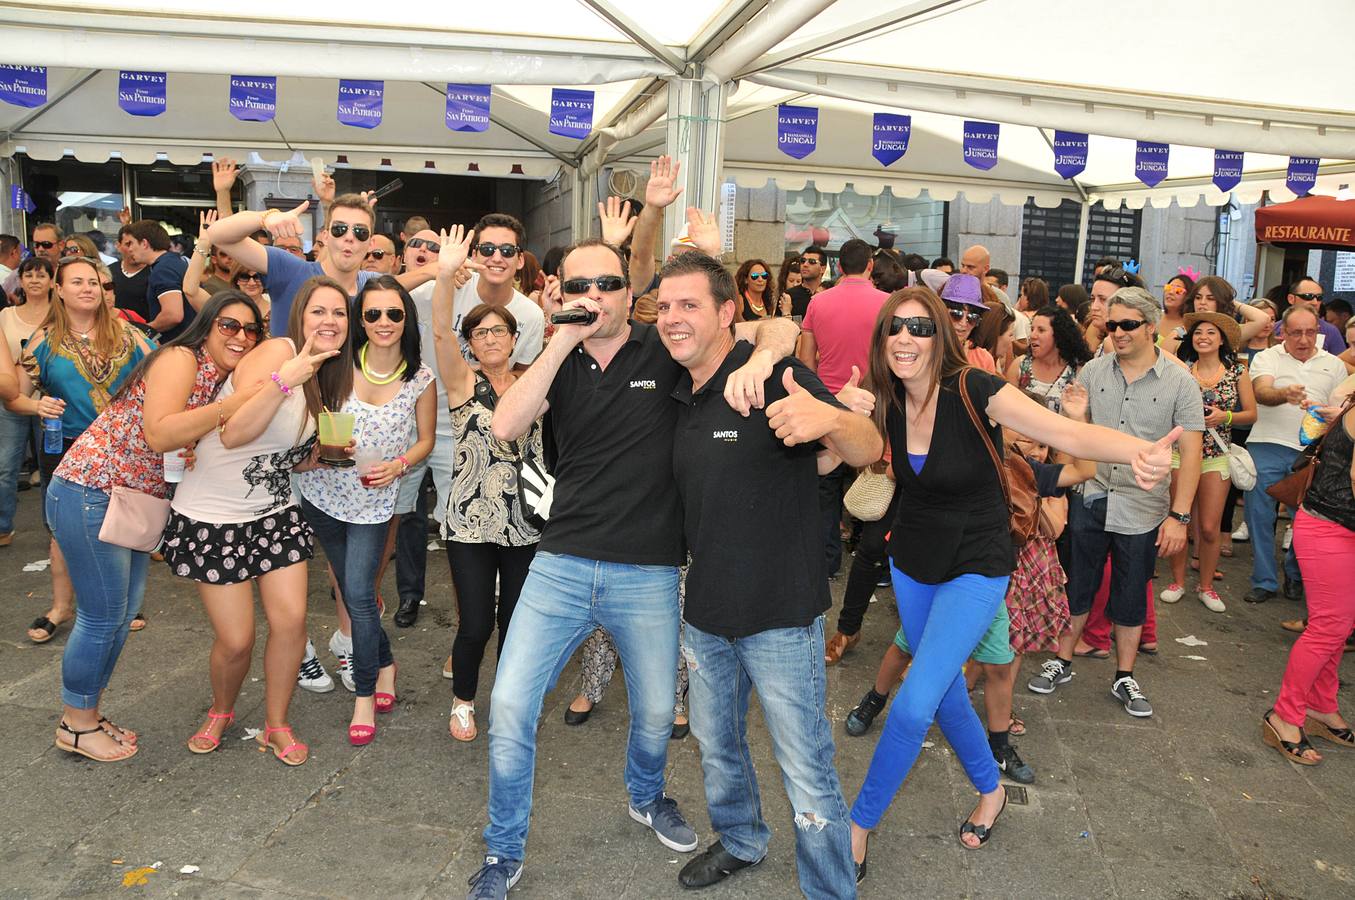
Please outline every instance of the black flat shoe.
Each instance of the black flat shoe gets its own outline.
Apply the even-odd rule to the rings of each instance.
[[[688,723],[680,724],[676,723],[672,726],[671,735],[671,740],[681,740],[686,738],[690,732],[690,727]]]
[[[397,627],[402,628],[412,627],[416,623],[419,614],[420,600],[416,599],[402,600],[394,617],[394,622]]]
[[[717,883],[739,870],[758,865],[762,860],[750,862],[735,857],[724,848],[721,842],[717,841],[696,857],[688,862],[679,872],[678,881],[684,888],[695,889],[707,887]]]
[[[865,880],[867,873],[869,846],[869,837],[868,835],[866,852],[860,862],[854,862],[855,872],[855,882],[859,885]]]
[[[977,850],[987,843],[996,825],[1007,805],[1008,796],[1004,788],[1004,796],[1003,803],[991,825],[985,826],[976,824],[968,819],[963,822],[959,831],[961,846],[968,850]],[[972,834],[978,839],[979,843],[977,847],[968,846],[962,839],[965,834]]]
[[[585,723],[591,715],[592,709],[580,712],[567,707],[564,714],[564,721],[567,726],[577,726]]]

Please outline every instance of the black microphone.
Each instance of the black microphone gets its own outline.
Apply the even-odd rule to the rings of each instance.
[[[551,314],[551,321],[552,325],[591,325],[597,320],[597,313],[578,307],[574,307]]]

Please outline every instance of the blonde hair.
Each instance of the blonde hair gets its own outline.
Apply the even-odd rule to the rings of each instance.
[[[98,356],[107,359],[115,357],[124,347],[126,327],[103,299],[101,264],[97,261],[82,257],[71,257],[61,261],[57,266],[55,283],[57,288],[46,319],[41,327],[45,332],[45,340],[51,348],[59,347],[72,332],[69,315],[59,289],[63,283],[66,270],[73,265],[82,265],[90,267],[99,279],[100,301],[95,309],[91,345]]]

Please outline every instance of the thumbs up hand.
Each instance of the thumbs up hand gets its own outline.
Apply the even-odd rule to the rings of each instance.
[[[795,381],[792,367],[787,367],[783,372],[782,384],[788,396],[769,405],[766,410],[769,426],[780,439],[788,446],[814,442],[831,432],[838,422],[839,410],[816,398]]]
[[[876,401],[873,392],[860,387],[862,377],[859,369],[855,364],[852,368],[852,374],[845,386],[837,393],[836,398],[844,405],[854,412],[869,416],[873,413]]]
[[[1161,479],[1170,475],[1172,463],[1172,447],[1184,431],[1178,425],[1169,433],[1140,452],[1131,465],[1137,484],[1145,490],[1151,490]]]

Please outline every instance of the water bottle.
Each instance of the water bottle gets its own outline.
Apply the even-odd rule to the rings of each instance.
[[[42,420],[43,442],[43,452],[48,455],[58,456],[63,452],[63,429],[61,416]]]

